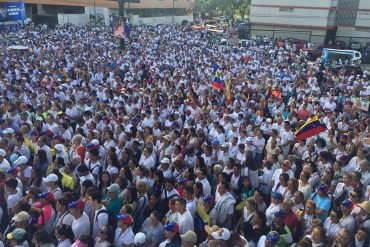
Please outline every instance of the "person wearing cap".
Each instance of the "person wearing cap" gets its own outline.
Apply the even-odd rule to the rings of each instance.
[[[316,208],[315,215],[324,222],[328,215],[329,210],[331,205],[331,201],[327,193],[327,185],[324,183],[322,183],[318,185],[316,192],[311,195],[311,199],[316,203]]]
[[[55,201],[62,197],[62,192],[58,185],[58,182],[59,178],[56,174],[52,173],[45,178],[43,178],[43,181],[46,183],[48,191],[52,193],[53,193]]]
[[[135,236],[133,232],[131,227],[134,222],[132,216],[129,214],[125,214],[123,215],[118,215],[117,218],[118,219],[117,226],[118,226],[115,232],[115,236],[114,241],[115,246],[123,246],[121,247],[132,246],[134,243],[134,238]]]
[[[274,231],[270,231],[267,235],[261,237],[258,242],[257,245],[257,247],[272,247],[277,246],[278,242],[280,238],[280,236],[278,232]]]
[[[10,246],[16,246],[14,247],[21,246],[28,246],[28,244],[27,240],[29,237],[28,233],[24,230],[26,229],[17,228],[12,231],[12,232],[7,234],[6,237],[9,241],[10,239]]]
[[[358,205],[360,208],[361,209],[359,213],[356,217],[355,219],[358,226],[366,228],[370,233],[370,202],[368,201],[364,201]]]
[[[195,232],[190,230],[184,234],[180,235],[182,242],[182,247],[194,247],[197,242],[197,236]]]
[[[111,215],[118,215],[120,210],[122,206],[120,199],[119,200],[118,196],[121,190],[119,185],[116,183],[112,183],[107,189],[107,194],[102,203],[106,208]]]
[[[163,173],[164,178],[172,178],[172,173],[171,169],[169,169],[170,164],[170,160],[167,158],[163,158],[160,162],[160,167],[158,167],[158,170],[161,170]]]
[[[347,229],[351,232],[354,233],[355,227],[355,222],[354,218],[351,213],[352,211],[353,204],[350,200],[346,199],[341,202],[342,217],[339,221],[342,227]]]
[[[170,223],[165,226],[164,225],[165,235],[165,240],[161,243],[160,243],[159,247],[181,247],[182,245],[182,241],[180,236],[179,233],[180,225],[175,222],[170,222]]]
[[[280,211],[282,208],[282,203],[283,197],[281,193],[277,192],[273,192],[271,195],[271,203],[266,210],[266,217],[267,221],[266,223],[269,228],[272,224],[274,216],[274,213]]]
[[[140,232],[139,232],[135,235],[134,240],[134,246],[137,247],[144,247],[146,243],[146,235],[144,233]],[[163,226],[162,227],[163,229]]]
[[[10,169],[11,166],[10,165],[9,161],[5,158],[6,156],[6,151],[4,149],[0,149],[0,171],[4,171],[4,172],[9,169]]]
[[[218,245],[218,246],[223,247],[228,247],[228,240],[229,240],[231,236],[231,231],[226,228],[221,228],[216,231],[212,232],[212,234],[211,235]]]
[[[85,202],[80,199],[78,200],[73,202],[68,205],[69,209],[70,209],[70,213],[74,218],[74,219],[71,226],[75,237],[75,239],[77,239],[84,235],[90,235],[90,221],[89,217],[84,211],[85,206]]]
[[[278,245],[279,246],[289,246],[293,241],[292,234],[288,226],[286,225],[285,225],[284,221],[287,215],[287,213],[283,210],[282,209],[274,213],[274,218],[273,223],[271,227],[272,230],[278,232],[280,236],[279,238]]]

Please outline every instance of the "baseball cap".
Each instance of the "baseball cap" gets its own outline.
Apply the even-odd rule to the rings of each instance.
[[[164,158],[159,162],[165,164],[170,164],[170,160],[168,158]]]
[[[352,208],[353,204],[350,200],[346,199],[342,201],[341,204],[342,205],[345,207],[350,208]]]
[[[6,155],[6,151],[4,149],[0,149],[0,156],[5,157]]]
[[[54,196],[53,193],[49,192],[46,192],[38,195],[38,199],[48,199],[50,201],[54,200]]]
[[[271,118],[267,118],[266,120],[269,124],[270,122],[271,124],[272,120]]]
[[[14,229],[11,233],[8,233],[6,237],[7,237],[7,239],[23,240],[25,236],[26,232],[25,230],[20,228],[18,228]]]
[[[93,139],[90,144],[95,145],[99,145],[100,144],[98,140],[97,139]]]
[[[251,137],[249,137],[245,140],[248,142],[253,141],[253,138]]]
[[[73,202],[68,205],[69,208],[71,208],[84,209],[85,205],[85,202],[79,199],[79,200]]]
[[[275,218],[276,217],[281,218],[285,218],[287,215],[285,211],[281,210],[280,210],[274,213]]]
[[[326,191],[327,188],[326,184],[323,183],[318,185],[318,190],[322,191]]]
[[[17,167],[19,165],[26,164],[28,162],[28,158],[24,156],[20,156],[14,163]]]
[[[139,232],[135,235],[134,240],[134,244],[144,244],[146,240],[146,236],[143,232]]]
[[[30,216],[27,212],[23,211],[22,211],[17,214],[13,216],[12,220],[15,222],[21,222],[25,221],[28,222],[28,221],[30,217]]]
[[[219,140],[218,141],[217,139],[213,141],[212,144],[215,145],[220,145],[221,144]]]
[[[197,237],[195,232],[191,230],[190,230],[185,233],[186,234],[180,235],[180,236],[183,241],[189,242],[193,244],[196,244],[197,240]]]
[[[203,197],[203,201],[208,203],[213,204],[215,202],[215,198],[211,195],[207,195]]]
[[[13,167],[15,168],[11,168],[6,171],[7,174],[15,175],[18,174],[19,170],[19,168],[17,167]]]
[[[234,123],[232,126],[236,128],[240,127],[239,126],[239,124],[238,123]]]
[[[266,240],[267,240],[272,244],[277,244],[278,241],[280,236],[278,232],[274,231],[269,232],[266,236]]]
[[[55,174],[50,174],[45,178],[43,178],[43,181],[46,182],[57,182],[58,180],[58,176]]]
[[[216,240],[225,240],[225,241],[230,239],[231,235],[231,233],[228,229],[224,228],[219,229],[218,231],[212,232],[211,236]]]
[[[227,148],[231,145],[227,142],[224,142],[221,146],[221,147],[226,148]]]
[[[171,222],[165,226],[164,227],[165,231],[170,231],[175,233],[179,232],[179,225],[175,222]]]
[[[270,195],[276,199],[281,200],[282,200],[283,197],[281,193],[277,192],[275,192]]]
[[[14,130],[11,128],[6,128],[3,132],[3,134],[14,134]]]
[[[54,149],[59,151],[59,152],[63,151],[63,145],[61,144],[56,144],[54,147]]]
[[[120,190],[120,188],[118,184],[114,183],[112,184],[107,188],[108,190],[108,192],[119,192]]]
[[[126,225],[131,225],[133,223],[133,219],[131,215],[129,214],[125,214],[123,215],[118,215],[117,218],[119,220],[124,222],[122,223],[128,224]]]
[[[40,116],[36,118],[36,121],[40,121],[43,122],[43,118]]]

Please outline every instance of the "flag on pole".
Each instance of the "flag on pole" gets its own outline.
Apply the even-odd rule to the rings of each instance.
[[[221,89],[223,91],[225,90],[224,85],[222,83],[218,72],[216,72],[215,75],[213,82],[213,85],[212,85],[214,89]]]
[[[298,141],[307,139],[308,138],[316,135],[326,130],[326,126],[322,124],[319,120],[317,115],[308,121],[296,131],[294,133]]]
[[[229,104],[230,104],[232,100],[231,87],[231,79],[228,79],[226,89],[225,91],[226,95],[226,103]]]

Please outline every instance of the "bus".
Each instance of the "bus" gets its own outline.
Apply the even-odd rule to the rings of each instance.
[[[360,52],[355,50],[345,50],[335,49],[323,48],[322,52],[322,56],[321,56],[324,62],[328,62],[332,61],[335,62],[341,59],[344,64],[345,59],[346,60],[353,63],[360,63],[362,57]]]

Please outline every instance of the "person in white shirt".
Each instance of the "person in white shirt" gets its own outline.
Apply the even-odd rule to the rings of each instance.
[[[197,177],[195,181],[196,182],[201,182],[203,185],[203,191],[204,195],[212,194],[211,193],[211,187],[209,182],[206,177],[207,171],[207,169],[203,167],[201,167],[197,172]]]
[[[70,212],[70,213],[74,218],[73,222],[72,223],[72,229],[76,240],[82,236],[85,235],[90,235],[90,222],[89,217],[84,211],[85,206],[85,202],[79,199],[79,200],[73,202],[69,204]]]
[[[234,206],[236,203],[236,201],[232,194],[229,192],[230,188],[229,182],[223,181],[219,184],[217,191],[221,195],[217,198],[215,206],[216,212],[216,223],[218,226],[222,226],[228,228],[232,227],[231,226],[231,222],[234,212]]]
[[[280,131],[279,135],[281,139],[281,141],[280,148],[282,149],[282,153],[285,159],[287,156],[289,152],[291,144],[295,137],[291,129],[289,121],[285,121],[284,124],[284,128]]]
[[[184,188],[183,197],[186,201],[186,207],[190,212],[193,218],[194,216],[195,218],[196,208],[196,203],[193,197],[194,191],[192,186],[187,186]]]
[[[4,149],[0,149],[0,171],[4,171],[4,172],[9,169],[10,169],[10,164],[6,158],[5,160],[6,152]]]
[[[179,232],[181,234],[185,234],[187,231],[192,230],[193,232],[194,228],[194,221],[193,217],[190,212],[186,207],[187,202],[186,201],[184,198],[178,198],[175,203],[175,208],[177,212],[178,216]]]
[[[131,215],[129,214],[125,214],[123,215],[119,215],[117,216],[118,220],[117,226],[118,226],[115,232],[114,245],[117,246],[133,246],[134,242],[134,238],[135,236],[131,227],[133,223],[133,219]]]
[[[271,195],[271,202],[270,206],[266,209],[266,217],[267,221],[266,223],[267,227],[270,227],[273,221],[274,217],[274,213],[280,211],[282,208],[282,201],[283,197],[281,193],[275,192],[274,191]]]
[[[99,232],[102,228],[103,226],[108,225],[108,212],[104,205],[101,203],[102,199],[102,193],[98,190],[93,190],[89,195],[89,201],[92,208],[95,211],[94,214],[92,225],[92,237],[95,238],[97,237]]]

